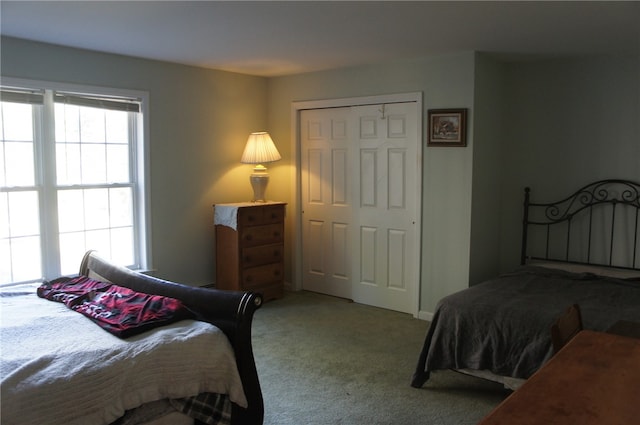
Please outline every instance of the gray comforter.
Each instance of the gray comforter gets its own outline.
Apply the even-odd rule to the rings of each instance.
[[[580,305],[585,329],[604,331],[620,319],[640,322],[640,279],[613,279],[586,273],[577,274],[531,266],[524,266],[516,271],[445,297],[439,303],[427,333],[411,386],[420,387],[428,380],[431,371],[447,369],[463,369],[488,370],[498,375],[519,378],[528,378],[550,358],[553,352],[550,334],[550,327],[569,305],[576,303]]]

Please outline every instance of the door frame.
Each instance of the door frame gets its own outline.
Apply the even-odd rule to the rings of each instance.
[[[291,168],[291,181],[295,192],[290,207],[295,214],[292,222],[293,246],[291,252],[293,271],[293,277],[292,290],[297,291],[302,290],[302,226],[301,199],[302,195],[301,180],[300,115],[302,110],[384,104],[395,103],[416,102],[418,114],[417,121],[417,162],[416,209],[415,214],[417,218],[416,229],[418,233],[414,247],[415,263],[417,268],[415,285],[412,284],[408,295],[413,298],[412,315],[418,317],[420,303],[421,281],[422,209],[423,119],[423,97],[422,92],[411,92],[394,94],[304,101],[294,101],[291,105],[291,151],[296,165]]]

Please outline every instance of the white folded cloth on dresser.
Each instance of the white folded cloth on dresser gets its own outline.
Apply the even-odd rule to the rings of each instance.
[[[237,229],[237,217],[238,205],[216,205],[214,209],[214,225],[223,225],[231,228],[235,230]]]
[[[262,206],[272,204],[281,204],[281,202],[268,201],[259,203],[253,202],[246,202],[222,204],[214,205],[214,225],[223,225],[232,228],[233,230],[237,230],[237,214],[240,207]]]

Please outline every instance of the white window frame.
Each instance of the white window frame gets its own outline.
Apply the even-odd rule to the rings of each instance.
[[[58,235],[53,229],[57,229],[57,190],[55,170],[55,136],[53,98],[53,92],[64,92],[100,95],[107,97],[119,97],[140,99],[140,117],[135,127],[137,131],[137,143],[132,148],[131,154],[135,168],[131,174],[134,181],[134,196],[137,208],[135,208],[134,225],[136,232],[134,239],[136,256],[135,261],[131,268],[137,270],[149,270],[151,265],[151,236],[150,195],[149,112],[148,114],[149,94],[143,91],[54,82],[6,77],[1,77],[0,85],[8,87],[17,87],[36,90],[45,90],[44,102],[49,108],[34,108],[34,139],[39,139],[43,142],[36,142],[34,149],[36,180],[36,185],[40,194],[42,263],[43,278],[50,279],[60,276],[60,265]],[[45,161],[53,161],[47,167],[43,166]],[[81,258],[77,258],[79,267]],[[47,210],[47,214],[41,213]]]

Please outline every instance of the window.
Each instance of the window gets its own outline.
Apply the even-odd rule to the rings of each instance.
[[[146,267],[147,246],[143,156],[143,118],[144,94],[124,95],[120,92],[113,94],[67,87],[61,88],[47,86],[22,88],[9,87],[3,78],[0,106],[0,284],[37,281],[77,272],[84,251],[95,249],[112,261],[137,269]]]

